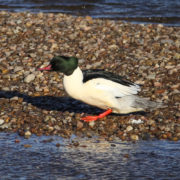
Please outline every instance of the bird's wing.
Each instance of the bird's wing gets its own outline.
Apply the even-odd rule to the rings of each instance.
[[[126,86],[109,80],[101,78],[98,78],[87,81],[84,85],[89,89],[87,90],[95,94],[103,94],[105,96],[113,96],[117,98],[118,98],[129,95],[137,94],[139,90],[140,90],[138,85],[134,85]]]
[[[97,89],[101,90],[105,92],[113,94],[116,97],[122,97],[128,95],[137,94],[140,90],[140,86],[127,80],[120,76],[116,75],[112,73],[101,70],[85,70],[87,71],[83,71],[84,78],[83,81],[84,83],[89,85],[89,87],[93,87]]]

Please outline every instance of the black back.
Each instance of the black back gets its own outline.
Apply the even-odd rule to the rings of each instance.
[[[135,84],[127,80],[121,76],[117,75],[113,73],[109,72],[99,69],[92,69],[88,70],[84,70],[82,71],[83,73],[83,77],[84,75],[83,81],[84,83],[90,80],[97,78],[102,78],[113,81],[115,82],[126,86],[135,85]]]

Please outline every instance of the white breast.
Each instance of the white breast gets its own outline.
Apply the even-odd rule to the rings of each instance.
[[[75,69],[72,75],[68,76],[64,75],[64,77],[63,81],[64,87],[67,93],[72,97],[76,99],[79,99],[80,101],[80,97],[82,93],[83,88],[83,84],[82,79],[83,81],[83,76],[82,72],[78,66],[77,69]]]

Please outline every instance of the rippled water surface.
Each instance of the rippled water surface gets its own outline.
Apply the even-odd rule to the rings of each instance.
[[[19,11],[43,12],[58,12],[71,14],[76,15],[89,15],[96,18],[106,18],[119,19],[123,19],[135,22],[144,22],[159,23],[163,23],[167,25],[171,25],[180,26],[180,0],[125,0],[96,0],[98,1],[90,0],[0,0],[0,10]]]
[[[66,179],[70,180],[89,179],[139,179],[137,180],[146,179],[179,179],[180,175],[180,142],[162,141],[141,141],[136,143],[116,141],[108,142],[95,137],[91,139],[82,139],[73,137],[68,140],[55,136],[50,137],[42,136],[41,137],[33,136],[29,139],[22,138],[15,134],[0,133],[0,150],[1,154],[0,159],[0,171],[2,180],[7,179],[29,179]],[[74,142],[79,142],[79,146],[76,146]]]

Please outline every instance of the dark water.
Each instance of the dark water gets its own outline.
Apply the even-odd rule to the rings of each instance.
[[[180,142],[160,141],[141,141],[136,143],[116,141],[112,142],[103,141],[96,138],[88,139],[79,139],[73,138],[66,140],[56,136],[48,137],[43,136],[39,137],[33,136],[29,139],[22,138],[15,134],[0,133],[0,170],[1,180],[10,180],[8,179],[18,180],[45,179],[54,180],[67,179],[65,180],[93,179],[125,179],[132,180],[136,179],[140,180],[147,179],[151,180],[155,179],[178,180],[180,176]],[[72,141],[79,141],[79,147],[72,146],[71,147]],[[25,143],[30,145],[33,147],[26,148],[24,147]],[[15,143],[16,138],[21,141],[19,143]],[[55,145],[59,143],[59,148]]]
[[[147,22],[154,23],[163,23],[166,25],[176,26],[180,26],[180,0],[96,0],[98,1],[90,0],[0,0],[0,10],[17,11],[45,12],[58,12],[71,14],[76,15],[89,15],[96,18],[102,18],[121,19],[131,21],[137,23]]]

